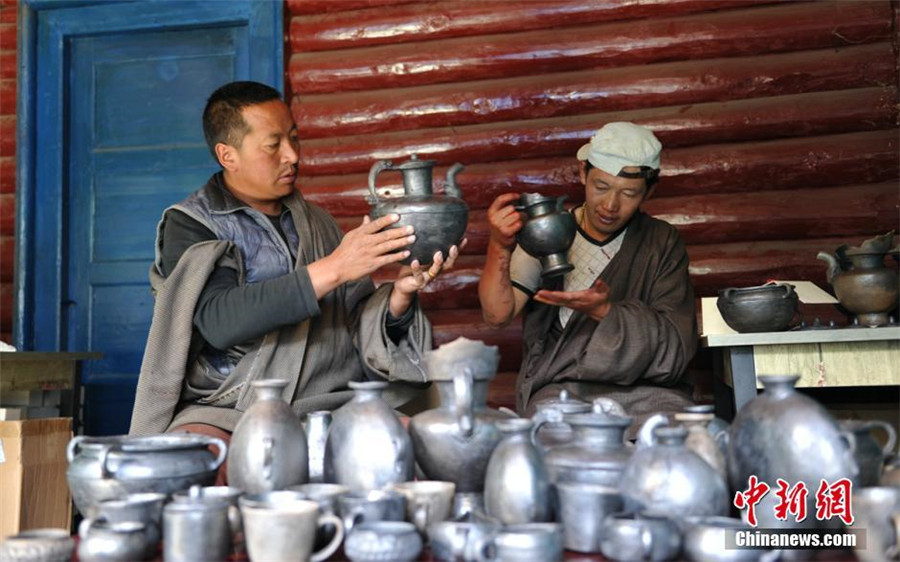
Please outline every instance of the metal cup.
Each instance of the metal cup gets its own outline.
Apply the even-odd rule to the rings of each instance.
[[[162,522],[163,506],[167,495],[159,493],[136,493],[127,495],[120,499],[103,500],[91,506],[88,510],[91,519],[102,519],[111,524],[130,522],[138,522],[144,524],[147,543],[146,557],[155,557],[162,534]]]
[[[194,562],[198,560],[223,560],[228,556],[232,548],[229,518],[229,503],[224,500],[190,498],[189,500],[172,502],[165,506],[163,514],[164,545],[163,552],[165,562]]]
[[[489,545],[494,535],[500,531],[502,525],[495,520],[483,519],[479,521],[464,522],[456,521],[442,521],[429,526],[428,531],[431,553],[434,558],[442,562],[461,562],[477,560]]]
[[[565,549],[586,553],[600,552],[603,535],[603,524],[607,516],[621,512],[624,504],[623,498],[618,489],[600,485],[575,482],[556,483],[560,518],[563,525]]]
[[[241,497],[239,501],[243,519],[247,552],[252,562],[280,562],[286,560],[310,560],[314,562],[320,562],[331,556],[339,547],[344,536],[343,523],[336,515],[322,515],[316,502],[302,498],[302,494],[295,491],[275,491]],[[337,531],[331,542],[320,550],[313,552],[315,536],[318,529],[329,523],[335,526]]]
[[[604,524],[603,537],[601,544],[601,551],[605,557],[613,560],[626,562],[641,561],[657,561],[670,560],[681,551],[681,537],[679,528],[676,523],[664,516],[658,515],[620,513],[607,517]]]
[[[320,511],[323,515],[338,515],[337,497],[350,491],[349,487],[338,484],[324,483],[309,483],[291,487],[287,490],[300,492],[307,499],[314,501],[318,504]],[[317,529],[315,544],[315,550],[320,550],[330,543],[337,531],[336,527],[328,523]]]
[[[854,490],[851,497],[854,519],[850,529],[866,529],[866,541],[865,548],[857,547],[853,550],[860,561],[865,562],[885,560],[896,554],[900,538],[895,527],[895,520],[900,514],[900,488],[886,487],[865,487]]]
[[[399,483],[392,485],[391,489],[401,493],[406,498],[406,518],[415,525],[417,530],[423,537],[427,537],[427,529],[430,524],[448,519],[451,513],[453,499],[456,485],[452,482],[422,480]]]
[[[338,497],[338,509],[344,525],[345,531],[349,533],[354,525],[362,522],[387,521],[403,521],[405,514],[405,497],[398,492],[387,490],[375,490],[366,492],[348,492]]]

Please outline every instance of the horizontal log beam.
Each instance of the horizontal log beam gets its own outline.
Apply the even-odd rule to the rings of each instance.
[[[9,156],[0,156],[0,193],[11,193],[15,191],[15,157],[11,155]]]
[[[16,206],[14,194],[0,194],[0,236],[14,236],[15,232],[15,226]]]
[[[594,2],[547,0],[493,0],[489,2],[475,2],[468,0],[434,3],[401,4],[358,12],[341,12],[296,16],[291,18],[289,38],[292,52],[339,49],[511,32],[649,17],[656,18],[735,7],[748,7],[746,0],[671,0],[649,3],[644,0],[628,0],[617,2]]]
[[[569,71],[581,69],[621,67],[676,60],[745,56],[877,42],[891,39],[891,8],[887,2],[814,2],[762,7],[672,18],[656,18],[626,22],[533,31],[331,51],[294,53],[289,60],[289,79],[294,93],[305,94],[378,89]]]
[[[16,140],[16,114],[11,115],[0,115],[0,156],[15,156]]]
[[[896,128],[879,131],[744,143],[732,143],[663,150],[661,179],[653,197],[821,187],[850,183],[874,183],[900,178],[900,153]],[[583,188],[578,177],[576,160],[571,157],[565,158],[533,159],[470,165],[457,177],[464,198],[471,210],[486,209],[496,196],[506,192],[538,192],[553,196],[567,195],[572,203],[583,201]],[[300,177],[300,188],[307,199],[321,206],[337,217],[360,217],[369,211],[366,173],[336,176]],[[403,195],[400,173],[384,173],[378,179],[379,193],[387,192],[391,196]],[[442,192],[447,166],[435,168],[435,191]]]
[[[17,47],[17,27],[14,19],[12,22],[4,20],[0,24],[0,51],[15,51]]]
[[[372,9],[377,11],[387,7],[411,3],[430,3],[436,0],[322,0],[285,0],[287,14],[295,15],[314,14]]]
[[[669,148],[726,142],[737,142],[882,129],[896,127],[898,94],[895,88],[871,88],[800,94],[796,95],[638,110],[450,128],[444,128],[306,141],[301,152],[300,168],[308,175],[367,172],[377,159],[406,159],[412,152],[448,165],[458,161],[468,164],[553,156],[572,156],[602,123],[617,121],[631,121],[654,130],[663,145]]]
[[[0,235],[0,282],[7,283],[12,283],[14,279],[15,267],[15,240],[12,236]]]
[[[292,99],[292,110],[302,138],[307,139],[517,120],[677,105],[896,84],[897,63],[890,41],[869,45],[771,55],[669,63],[499,79],[461,84],[454,83],[412,88],[297,96]]]
[[[13,298],[14,292],[13,283],[0,283],[0,332],[4,332],[8,333],[12,331],[13,315]]]
[[[16,51],[0,51],[0,79],[15,79],[17,75],[17,64]]]

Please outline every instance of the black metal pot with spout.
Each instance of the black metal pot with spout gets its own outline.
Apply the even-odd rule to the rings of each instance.
[[[460,244],[465,233],[468,219],[468,208],[455,181],[455,175],[465,167],[461,163],[454,164],[448,171],[443,195],[434,195],[432,185],[432,173],[436,160],[420,160],[414,153],[410,160],[395,166],[390,160],[381,160],[375,163],[370,170],[368,180],[371,209],[369,217],[373,220],[392,213],[398,214],[401,218],[393,227],[414,226],[416,240],[409,248],[411,255],[400,263],[408,264],[415,260],[424,266],[430,265],[436,252],[441,251],[446,260],[451,246]],[[398,197],[384,198],[377,195],[375,184],[378,174],[386,170],[401,171],[405,195]]]

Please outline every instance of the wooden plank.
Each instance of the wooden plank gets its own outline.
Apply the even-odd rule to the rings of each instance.
[[[14,50],[10,51],[0,51],[0,79],[15,79],[17,75],[17,52]]]
[[[891,42],[884,41],[870,45],[759,56],[641,65],[630,67],[548,74],[397,89],[295,96],[292,101],[292,111],[303,139],[341,136],[435,127],[452,126],[708,102],[896,84],[897,65]]]
[[[15,225],[16,207],[14,194],[0,194],[0,236],[8,236],[13,237],[15,233]]]
[[[15,156],[0,156],[0,193],[11,193],[15,191]]]
[[[14,295],[14,288],[12,283],[4,282],[0,282],[0,331],[6,331],[11,332],[12,330]]]
[[[710,244],[746,241],[787,240],[820,237],[853,236],[873,231],[886,232],[898,227],[897,210],[900,206],[900,192],[897,181],[887,183],[854,185],[829,188],[752,192],[732,194],[661,198],[647,201],[643,206],[645,211],[676,226],[687,244]]]
[[[292,54],[289,64],[289,77],[293,92],[305,94],[397,87],[568,71],[596,67],[620,67],[665,61],[754,55],[877,42],[891,37],[891,9],[887,2],[815,2],[763,7],[673,18],[654,18],[621,23],[599,24],[567,28],[564,33],[554,29],[341,50]]]
[[[744,143],[730,143],[663,150],[661,180],[649,204],[658,198],[684,195],[777,190],[836,185],[848,182],[870,183],[894,180],[900,177],[900,156],[896,128],[879,131]],[[569,157],[532,159],[469,165],[457,178],[465,200],[472,210],[486,209],[496,196],[506,192],[537,192],[554,196],[567,195],[572,204],[583,201],[583,187],[578,177],[576,159]],[[367,174],[347,174],[300,178],[300,188],[306,199],[321,206],[335,217],[359,217],[369,212]],[[386,190],[393,196],[402,195],[401,174],[388,172],[379,175],[377,185],[380,192]],[[435,191],[441,193],[447,166],[438,166],[434,172]]]
[[[14,279],[15,261],[15,240],[12,236],[0,235],[0,283],[9,284],[9,294],[7,296],[11,303],[12,293],[12,283]],[[6,303],[0,302],[0,309],[7,308]],[[0,295],[2,295],[3,291],[0,291]],[[0,311],[0,316],[2,316],[2,311]]]
[[[458,161],[466,164],[554,156],[572,156],[602,123],[614,121],[632,121],[654,130],[664,146],[671,148],[715,143],[747,141],[884,129],[896,127],[898,90],[885,88],[867,88],[715,103],[659,108],[450,128],[442,128],[306,141],[301,152],[300,167],[309,175],[367,172],[376,159],[407,159],[412,152],[448,165]]]
[[[0,156],[15,156],[16,140],[16,114],[11,115],[0,115]]]
[[[285,0],[286,11],[292,15],[315,14],[346,11],[353,11],[371,8],[379,8],[415,2],[430,3],[436,0],[319,0]]]
[[[17,27],[15,21],[9,22],[8,17],[0,21],[0,50],[15,51],[17,47]]]
[[[751,333],[716,334],[705,335],[701,339],[701,345],[705,347],[720,347],[753,346],[757,348],[776,347],[783,345],[796,345],[800,346],[824,344],[838,344],[868,342],[900,342],[900,327],[880,327],[878,328],[859,328],[773,332]],[[775,371],[767,371],[762,374],[779,374]]]
[[[754,359],[757,375],[771,375],[788,373],[801,375],[796,387],[840,387],[885,386],[900,384],[900,341],[858,341],[839,343],[784,345],[763,345],[754,347]],[[886,328],[869,329],[826,330],[825,332],[876,332]],[[900,328],[887,328],[898,332],[895,338],[900,337]],[[759,389],[764,385],[758,383]]]
[[[16,113],[17,94],[16,89],[16,79],[0,79],[0,115],[15,115]]]
[[[474,2],[469,0],[434,3],[398,4],[355,12],[318,13],[291,18],[289,38],[292,52],[353,48],[372,45],[393,44],[456,37],[502,33],[620,20],[652,17],[656,18],[735,7],[747,7],[749,3],[744,0],[719,1],[707,0],[671,0],[649,3],[644,0],[627,0],[615,2],[591,2],[551,0],[492,0],[488,2]]]

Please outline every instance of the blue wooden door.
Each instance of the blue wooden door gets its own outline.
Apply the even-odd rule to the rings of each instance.
[[[41,99],[37,99],[39,137],[62,136],[62,162],[50,154],[46,160],[60,169],[52,171],[61,205],[49,199],[57,194],[36,184],[34,216],[41,229],[40,237],[52,238],[54,233],[42,231],[49,225],[55,226],[60,278],[38,266],[34,281],[36,293],[48,285],[59,293],[34,294],[33,348],[101,351],[104,359],[86,364],[83,374],[85,434],[127,433],[136,382],[154,307],[147,274],[153,259],[156,228],[163,209],[200,187],[218,167],[209,153],[202,135],[202,111],[207,97],[216,87],[236,79],[253,79],[281,87],[281,54],[280,3],[252,0],[223,2],[148,1],[131,4],[88,6],[65,10],[48,10],[45,16],[71,32],[59,43],[64,51],[57,66],[61,113],[57,119],[41,119]],[[55,41],[45,46],[39,23],[37,65]],[[35,176],[45,176],[38,147]],[[145,22],[135,29],[135,20]]]

